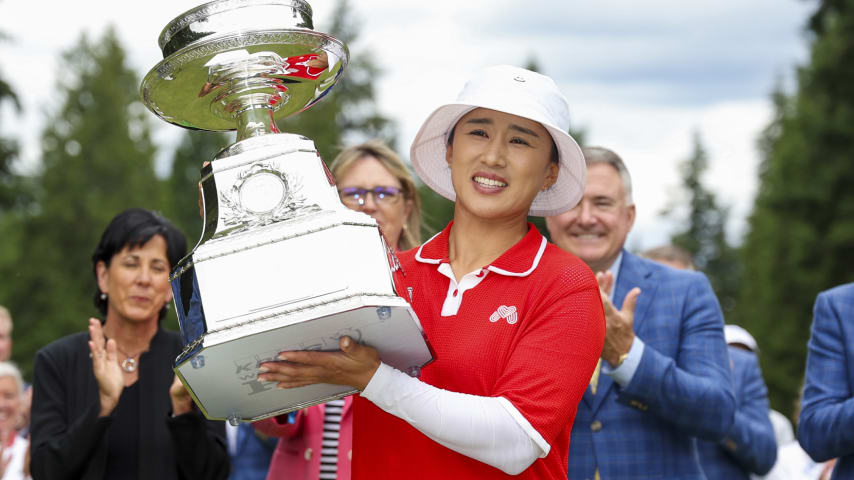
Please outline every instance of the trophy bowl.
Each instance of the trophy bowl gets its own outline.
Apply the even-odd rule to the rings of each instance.
[[[415,313],[394,289],[393,276],[400,266],[371,216],[347,209],[340,201],[334,180],[308,137],[279,132],[275,121],[308,109],[326,95],[341,76],[348,61],[347,46],[330,35],[313,31],[311,6],[301,0],[220,0],[203,4],[175,18],[162,32],[158,41],[164,57],[145,77],[140,88],[144,104],[160,118],[185,128],[237,132],[237,140],[202,166],[200,185],[204,228],[197,246],[174,267],[170,277],[184,348],[173,367],[205,417],[237,423],[262,419],[355,393],[352,387],[322,384],[283,390],[257,379],[258,364],[288,350],[338,350],[338,340],[345,335],[377,349],[384,363],[416,376],[434,358]]]

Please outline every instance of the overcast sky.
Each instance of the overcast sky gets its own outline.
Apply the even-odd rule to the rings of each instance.
[[[408,148],[421,123],[437,105],[452,101],[469,74],[480,67],[501,63],[521,65],[534,56],[543,72],[553,77],[569,100],[573,128],[586,130],[586,144],[608,146],[623,156],[633,176],[638,215],[629,245],[644,249],[666,241],[671,226],[657,216],[678,184],[676,164],[691,153],[692,131],[700,131],[712,162],[707,183],[732,210],[732,236],[740,234],[756,188],[757,136],[771,118],[770,92],[781,78],[791,83],[792,71],[807,58],[807,41],[802,29],[816,2],[807,0],[695,1],[660,0],[632,1],[526,0],[433,0],[429,2],[382,0],[350,0],[362,27],[360,40],[350,47],[352,52],[372,55],[384,73],[377,81],[380,111],[397,121],[400,152],[408,158]],[[149,0],[145,2],[86,0],[72,2],[0,0],[0,30],[12,38],[0,44],[0,76],[11,83],[23,102],[23,114],[3,110],[2,134],[18,137],[24,143],[23,160],[32,166],[39,157],[38,140],[56,75],[59,54],[75,44],[84,30],[97,39],[108,25],[114,25],[140,78],[163,57],[156,44],[161,30],[171,19],[202,2],[191,0]],[[316,30],[324,30],[334,6],[333,0],[311,0]],[[181,133],[179,128],[153,119],[157,141],[167,146]]]

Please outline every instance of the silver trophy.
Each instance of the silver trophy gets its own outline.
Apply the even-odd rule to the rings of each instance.
[[[201,181],[204,226],[201,239],[192,252],[175,267],[170,278],[185,349],[175,361],[175,370],[203,413],[210,419],[226,419],[234,424],[261,419],[352,394],[352,387],[322,384],[286,390],[276,389],[274,383],[257,381],[257,365],[287,350],[337,350],[339,338],[345,335],[377,349],[384,362],[415,376],[433,357],[416,316],[405,300],[396,294],[391,275],[399,266],[372,217],[343,207],[330,174],[309,138],[278,131],[275,121],[307,109],[325,96],[341,76],[348,59],[347,47],[334,37],[313,30],[311,6],[301,0],[216,0],[190,10],[169,23],[158,38],[164,59],[145,76],[140,89],[145,105],[162,119],[186,128],[220,131],[237,130],[237,140],[202,168]]]

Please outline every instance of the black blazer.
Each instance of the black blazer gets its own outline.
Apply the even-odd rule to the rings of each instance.
[[[112,422],[112,417],[98,418],[100,407],[97,382],[94,376],[88,346],[89,332],[81,332],[58,340],[40,350],[35,357],[31,425],[31,472],[34,480],[103,480],[107,461],[107,432]],[[181,340],[177,333],[160,329],[152,339],[149,351],[142,354],[139,363],[140,418],[139,441],[139,480],[155,480],[226,479],[230,471],[223,422],[206,420],[199,412],[193,412],[171,418],[171,400],[168,392],[173,380],[172,362],[182,350]]]

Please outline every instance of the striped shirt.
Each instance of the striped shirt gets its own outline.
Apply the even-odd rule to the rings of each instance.
[[[322,440],[321,458],[319,479],[324,480],[333,480],[337,478],[337,468],[340,425],[345,401],[342,398],[338,400],[333,400],[325,404],[324,423],[324,428]]]

